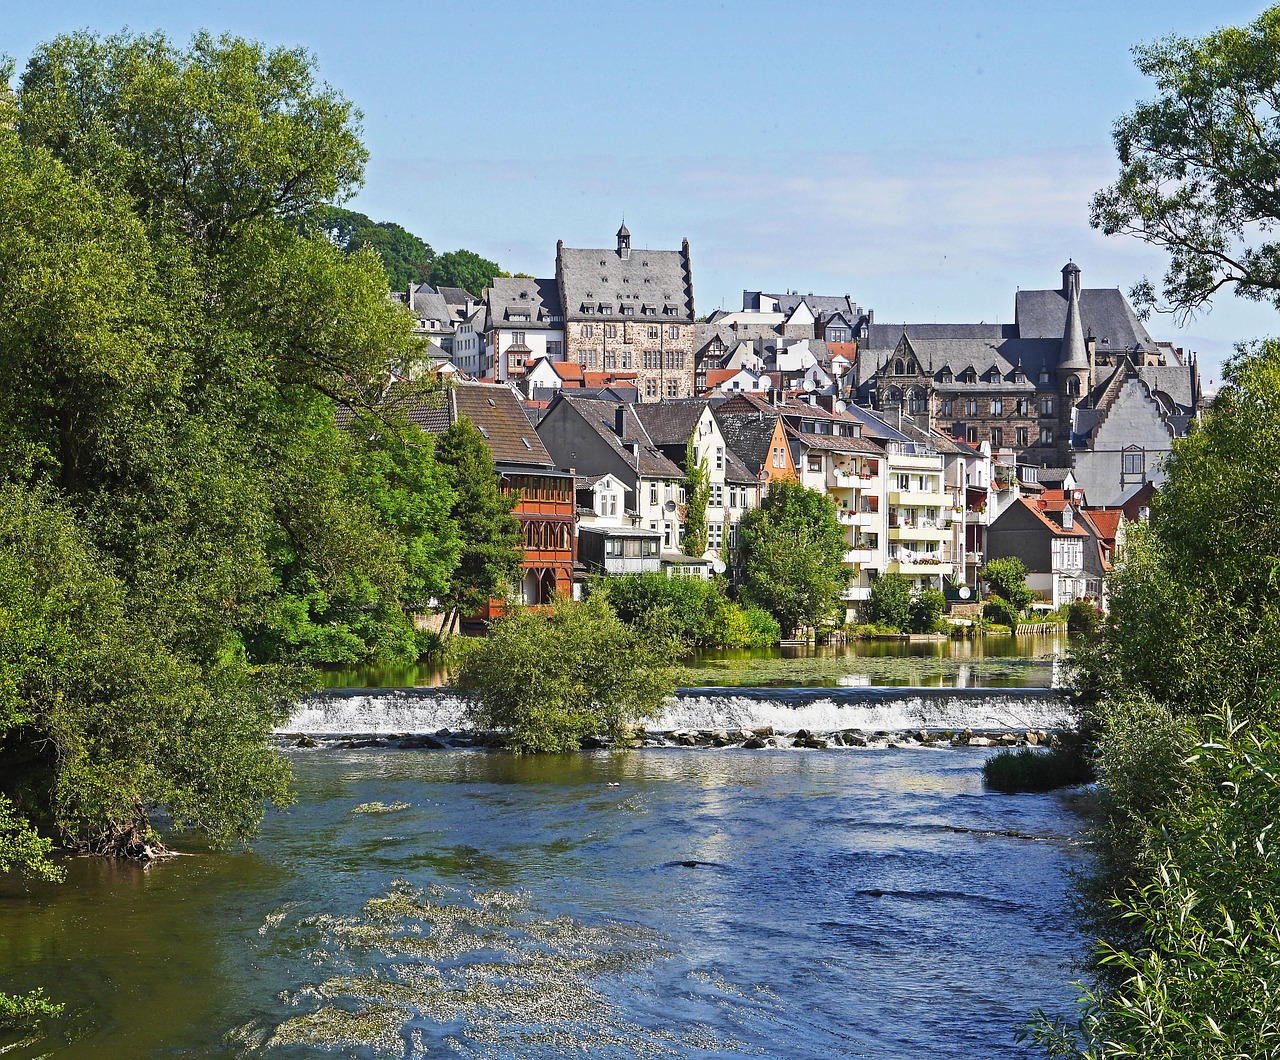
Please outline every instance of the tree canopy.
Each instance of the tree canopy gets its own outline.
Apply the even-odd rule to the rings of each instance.
[[[359,186],[366,155],[352,104],[316,77],[306,53],[201,33],[182,49],[160,34],[100,37],[80,32],[56,38],[33,54],[13,94],[0,93],[0,517],[0,865],[38,863],[31,830],[91,850],[146,847],[154,812],[228,842],[249,836],[266,802],[287,799],[287,770],[267,741],[304,680],[303,662],[417,654],[407,610],[447,587],[461,546],[450,520],[454,494],[428,443],[379,408],[389,362],[406,358],[414,346],[407,315],[389,300],[383,264],[368,246],[348,255],[306,222]],[[350,431],[339,427],[336,408],[353,410]]]
[[[430,278],[431,285],[438,287],[443,286],[461,288],[476,297],[481,296],[485,288],[490,287],[495,278],[510,276],[496,264],[469,250],[461,249],[439,256],[433,263]]]
[[[319,212],[311,224],[349,254],[367,247],[372,249],[383,263],[391,289],[403,292],[411,285],[428,282],[436,259],[434,249],[420,238],[394,222],[375,222],[364,214],[339,207],[326,207]]]
[[[1132,292],[1140,309],[1154,306],[1188,315],[1201,307],[1224,287],[1233,286],[1239,296],[1280,305],[1280,243],[1271,237],[1280,218],[1280,50],[1280,7],[1271,7],[1246,27],[1227,27],[1196,41],[1174,35],[1134,48],[1138,70],[1155,80],[1156,95],[1116,121],[1114,134],[1121,170],[1115,183],[1094,195],[1091,218],[1093,225],[1108,234],[1130,233],[1169,251],[1169,264],[1159,292],[1146,280]]]
[[[847,547],[832,498],[796,483],[783,481],[773,483],[760,506],[745,513],[739,525],[738,538],[741,553],[742,591],[747,601],[773,614],[785,634],[791,634],[803,624],[818,625],[831,619],[852,574],[842,561]]]

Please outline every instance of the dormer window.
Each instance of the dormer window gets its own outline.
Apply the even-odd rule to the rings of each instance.
[[[961,374],[961,382],[968,384],[972,384],[976,382],[976,373],[973,368],[968,368]]]
[[[1048,384],[1050,377],[1049,371],[1047,367],[1042,366],[1039,372],[1038,381],[1041,384]]]
[[[939,376],[939,381],[942,383],[949,384],[953,382],[954,378],[952,371],[947,367],[942,370]]]

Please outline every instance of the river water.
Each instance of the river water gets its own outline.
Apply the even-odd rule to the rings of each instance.
[[[1074,1009],[1070,962],[1082,951],[1062,906],[1067,872],[1080,861],[1078,793],[1003,797],[983,791],[980,768],[987,750],[906,748],[805,750],[675,749],[526,758],[475,750],[337,749],[286,749],[297,774],[297,805],[269,815],[251,852],[202,852],[147,868],[73,860],[67,884],[0,890],[0,990],[45,989],[69,1008],[39,1039],[3,1053],[5,1058],[293,1057],[994,1057],[1023,1055],[1013,1037],[1033,1009],[1066,1015]],[[735,709],[813,709],[818,700],[756,693]],[[1020,716],[1053,703],[1036,692],[1008,693],[1005,708]],[[874,710],[875,692],[849,689],[863,697],[835,709]],[[370,694],[357,709],[352,725],[369,722],[379,697]]]

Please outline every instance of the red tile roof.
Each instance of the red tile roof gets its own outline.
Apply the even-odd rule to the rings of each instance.
[[[1019,498],[1016,503],[1023,505],[1026,509],[1034,514],[1038,520],[1056,536],[1087,537],[1088,533],[1082,526],[1074,525],[1068,529],[1048,518],[1040,508],[1037,502],[1023,498]]]

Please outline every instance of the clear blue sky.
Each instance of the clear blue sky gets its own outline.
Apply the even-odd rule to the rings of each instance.
[[[1163,272],[1162,256],[1133,239],[1105,239],[1087,226],[1088,200],[1116,170],[1109,133],[1115,117],[1151,90],[1132,68],[1131,45],[1171,32],[1192,36],[1255,17],[1261,4],[1218,0],[1126,0],[1062,2],[745,2],[563,3],[217,0],[102,0],[91,5],[47,0],[13,5],[5,14],[4,46],[20,68],[36,44],[69,29],[164,31],[181,43],[200,27],[308,49],[316,55],[321,74],[361,108],[371,159],[364,188],[350,205],[378,219],[397,221],[442,251],[467,246],[513,270],[551,275],[557,238],[572,246],[609,246],[623,214],[637,246],[673,248],[691,239],[697,310],[739,307],[743,288],[846,293],[887,321],[1010,321],[1017,287],[1056,287],[1068,257],[1080,264],[1086,286],[1122,286]],[[1280,332],[1275,311],[1223,295],[1211,312],[1179,330],[1168,317],[1149,322],[1153,334],[1200,352],[1206,380],[1235,341]]]

